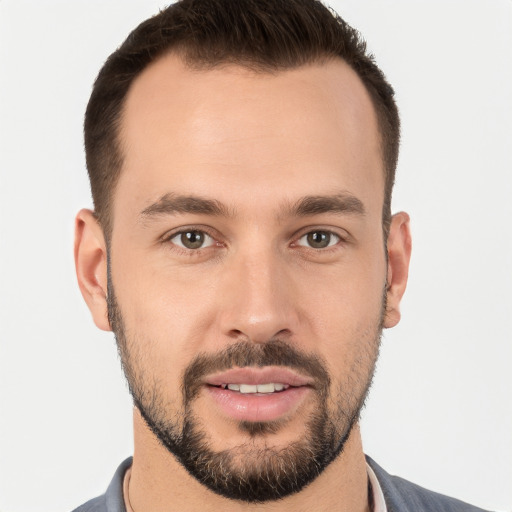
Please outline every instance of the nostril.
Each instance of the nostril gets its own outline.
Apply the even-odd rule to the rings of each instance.
[[[293,335],[290,329],[285,328],[278,331],[274,334],[270,336],[266,337],[262,337],[250,336],[242,331],[238,329],[233,329],[228,332],[228,337],[239,342],[249,342],[259,344],[264,344],[279,340],[284,341],[288,340]]]
[[[233,329],[229,331],[228,336],[239,341],[250,341],[247,335],[245,335],[241,330],[235,329]]]
[[[272,337],[274,338],[278,338],[280,339],[287,338],[291,335],[291,331],[288,329],[283,329],[279,331]]]

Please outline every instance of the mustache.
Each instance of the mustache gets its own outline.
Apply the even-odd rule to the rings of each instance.
[[[189,403],[199,394],[205,377],[210,374],[225,371],[232,368],[276,366],[287,367],[303,375],[314,378],[314,389],[324,397],[327,393],[331,380],[324,360],[316,355],[303,353],[289,343],[279,339],[273,339],[263,344],[258,344],[248,341],[242,341],[234,343],[223,350],[213,354],[207,353],[201,353],[190,363],[183,373],[182,382],[182,391],[185,405]]]

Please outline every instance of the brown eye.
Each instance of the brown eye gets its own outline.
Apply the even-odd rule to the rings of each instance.
[[[328,247],[334,245],[339,242],[340,238],[339,236],[331,232],[318,230],[319,231],[313,231],[306,234],[301,237],[298,242],[298,245],[306,246],[310,247],[314,249],[323,249]]]
[[[213,239],[203,231],[195,230],[191,230],[189,231],[184,231],[173,236],[170,240],[176,245],[183,248],[191,250],[195,250],[209,246],[214,243]]]

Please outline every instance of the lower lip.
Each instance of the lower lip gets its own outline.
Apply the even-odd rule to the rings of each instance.
[[[210,386],[206,386],[207,391],[224,414],[233,419],[240,421],[260,422],[267,421],[274,421],[280,419],[296,410],[310,390],[308,386],[295,387],[291,387],[284,391],[266,394],[245,394],[218,387]]]

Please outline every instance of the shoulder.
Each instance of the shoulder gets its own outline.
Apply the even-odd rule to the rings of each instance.
[[[130,457],[121,463],[121,464],[117,469],[111,482],[104,494],[96,498],[92,499],[75,509],[73,512],[126,512],[123,495],[123,482],[125,473],[132,463],[132,458]]]
[[[74,512],[106,512],[108,511],[106,503],[105,494],[96,498],[92,499],[72,511]]]
[[[390,475],[385,471],[368,456],[367,461],[375,473],[382,489],[389,512],[426,512],[430,511],[443,512],[487,512],[482,509],[476,507],[456,499],[430,491],[424,488],[399,477]]]

